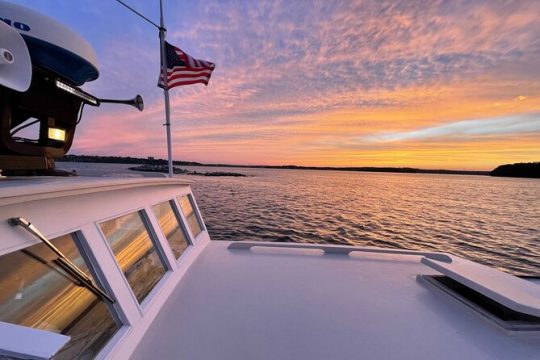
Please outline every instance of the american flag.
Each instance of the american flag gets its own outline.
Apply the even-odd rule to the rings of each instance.
[[[195,84],[198,83],[208,84],[211,74],[215,67],[215,64],[210,62],[196,59],[187,54],[177,47],[165,42],[165,46],[167,66],[167,79],[168,89],[178,86]],[[161,72],[158,86],[164,87],[163,78]]]

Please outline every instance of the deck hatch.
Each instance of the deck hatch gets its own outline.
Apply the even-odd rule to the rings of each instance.
[[[504,305],[473,289],[447,276],[441,275],[419,275],[418,278],[422,281],[440,290],[456,299],[484,317],[507,330],[514,331],[540,331],[540,317],[538,317],[513,310]]]

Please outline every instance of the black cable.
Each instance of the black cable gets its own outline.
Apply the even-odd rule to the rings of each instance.
[[[40,119],[37,119],[33,121],[23,125],[18,128],[14,129],[10,134],[12,136],[21,130],[36,123],[40,121]]]
[[[40,119],[35,119],[37,120],[32,121],[17,128],[13,130],[10,134],[12,136],[14,135],[21,130],[34,124],[40,121]],[[83,112],[85,104],[83,101],[81,108],[78,119],[76,123],[76,125],[78,125],[82,119]]]
[[[77,126],[80,122],[81,121],[84,108],[85,104],[86,103],[82,102],[82,105],[80,110],[79,117],[76,123]]]

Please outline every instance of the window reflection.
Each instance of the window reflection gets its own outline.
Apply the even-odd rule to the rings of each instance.
[[[180,225],[179,220],[174,212],[171,201],[167,201],[154,206],[153,205],[153,210],[159,222],[160,227],[163,233],[168,240],[171,248],[177,260],[185,250],[189,244],[182,228]]]
[[[108,305],[86,288],[77,286],[74,282],[55,262],[58,256],[44,244],[40,243],[0,257],[0,321],[59,333],[70,336],[71,340],[66,344],[54,358],[59,359],[94,358],[119,328]],[[92,276],[76,245],[74,237],[70,234],[51,240],[57,248],[90,277]]]
[[[193,237],[197,237],[198,234],[202,232],[202,227],[198,217],[194,210],[191,200],[189,195],[178,196],[178,199],[182,212],[185,217],[189,227],[193,235]]]
[[[151,239],[140,212],[137,212],[104,222],[100,226],[113,251],[116,259],[128,281],[138,301],[141,303],[166,272],[165,267]]]

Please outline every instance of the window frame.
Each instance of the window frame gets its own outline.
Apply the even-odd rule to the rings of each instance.
[[[113,317],[119,326],[119,329],[126,324],[125,317],[123,314],[122,310],[118,305],[115,295],[104,274],[94,257],[94,255],[90,250],[84,234],[80,229],[67,234],[72,234],[75,243],[91,274],[95,283],[110,296],[116,301],[112,304],[107,304],[113,314]]]
[[[163,239],[167,245],[167,250],[169,250],[174,261],[176,263],[186,255],[195,244],[187,226],[185,222],[186,219],[184,218],[175,201],[175,197],[171,198],[173,199],[168,199],[157,202],[150,205],[150,212],[155,220],[157,229],[159,227],[159,235],[155,234],[157,239],[161,234]],[[163,204],[168,202],[172,209],[174,215],[177,221],[187,243],[186,249],[182,252],[177,259],[175,255],[170,244],[169,240],[161,227],[159,219],[154,210],[155,206]]]
[[[136,306],[141,316],[143,316],[149,306],[161,291],[172,274],[174,270],[163,247],[148,215],[146,207],[138,207],[138,208],[127,210],[108,217],[97,220],[95,224],[99,233],[107,248],[117,270],[121,274],[124,284],[127,288],[133,302]],[[102,229],[101,224],[133,213],[139,213],[144,226],[147,232],[165,271],[158,281],[140,303],[137,298],[123,270],[117,260],[114,252],[108,239]]]
[[[115,299],[115,303],[108,306],[113,309],[115,319],[119,324],[121,328],[129,324],[127,317],[124,311],[117,300],[117,298],[103,270],[99,264],[94,253],[91,250],[91,248],[85,236],[83,231],[79,229],[71,233],[75,239],[76,245],[83,258],[87,264],[96,284],[101,287],[104,291]]]
[[[108,281],[99,264],[95,259],[95,254],[91,251],[89,243],[81,228],[69,229],[68,231],[56,233],[52,235],[45,236],[54,246],[54,240],[58,238],[70,235],[74,244],[85,264],[95,284],[103,290],[116,301],[112,305],[106,301],[102,300],[108,308],[113,321],[116,323],[117,327],[116,331],[96,354],[96,358],[101,358],[105,354],[109,354],[113,348],[117,346],[128,330],[129,324],[123,310],[116,300],[116,296],[113,291]],[[0,254],[0,257],[26,249],[39,244],[44,244],[40,241],[32,241],[10,251],[6,251]],[[42,330],[44,331],[51,332],[50,330]]]
[[[186,228],[188,228],[191,240],[192,239],[194,246],[196,242],[198,242],[203,233],[207,232],[206,225],[205,225],[193,195],[191,192],[188,192],[176,195],[174,200],[177,207],[177,211],[181,214],[182,218],[185,219],[186,224]],[[187,217],[183,213],[179,198],[185,196],[187,196],[197,221],[201,229],[201,231],[196,235],[193,234],[189,226],[189,222],[187,221]]]

